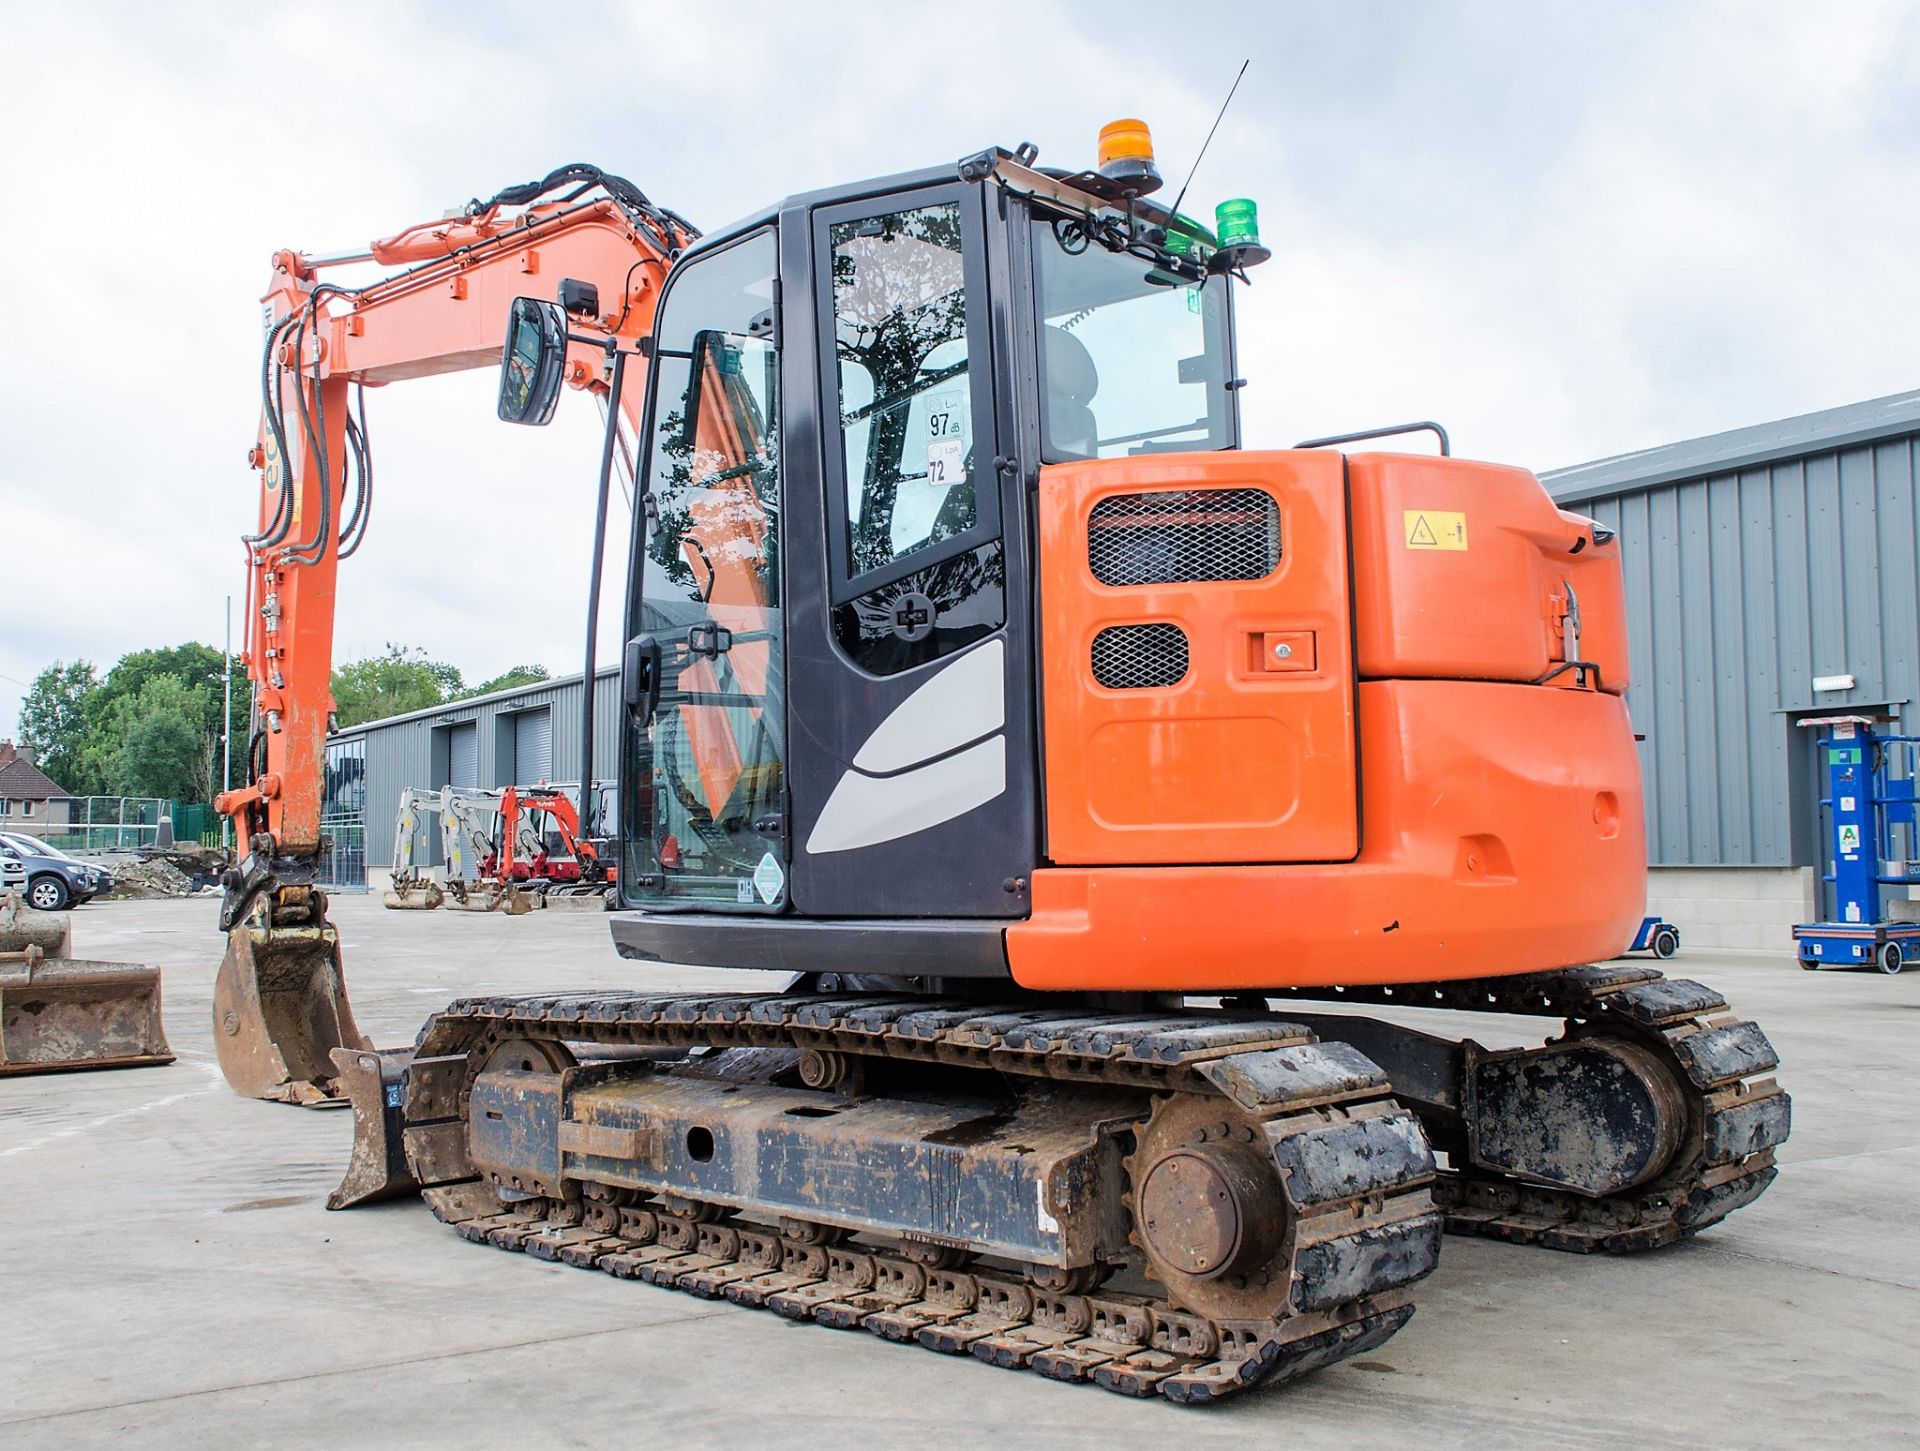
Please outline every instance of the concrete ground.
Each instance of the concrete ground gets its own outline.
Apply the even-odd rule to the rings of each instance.
[[[1634,1259],[1583,1258],[1451,1237],[1410,1327],[1376,1353],[1279,1390],[1197,1412],[1127,1399],[474,1246],[409,1202],[329,1215],[321,1206],[348,1154],[351,1117],[240,1100],[226,1091],[213,1060],[208,1005],[219,949],[212,900],[92,904],[75,914],[79,955],[162,964],[174,1067],[0,1081],[0,1445],[482,1445],[1088,1446],[1240,1443],[1316,1447],[1886,1446],[1920,1438],[1920,1108],[1920,975],[1802,974],[1788,957],[1685,952],[1673,968],[1717,987],[1765,1026],[1780,1051],[1797,1121],[1777,1185],[1757,1204],[1693,1241]],[[365,897],[336,900],[357,1013],[377,1043],[409,1041],[427,1013],[461,992],[634,984],[759,986],[772,976],[641,969],[615,959],[599,915],[392,914]],[[1488,1021],[1454,1016],[1492,1042]]]

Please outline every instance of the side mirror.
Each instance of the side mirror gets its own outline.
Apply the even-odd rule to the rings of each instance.
[[[517,297],[511,307],[501,361],[497,409],[498,418],[516,424],[543,425],[551,421],[563,382],[567,343],[566,317],[559,305],[527,297]]]

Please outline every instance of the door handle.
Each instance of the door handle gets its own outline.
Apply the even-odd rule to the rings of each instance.
[[[628,640],[625,646],[622,673],[623,700],[630,719],[635,725],[644,725],[650,722],[657,710],[662,688],[662,649],[659,641],[653,634],[641,634]]]

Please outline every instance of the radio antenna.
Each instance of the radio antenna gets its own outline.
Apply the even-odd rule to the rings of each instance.
[[[1250,63],[1249,57],[1243,63],[1198,154],[1168,214],[1169,220],[1176,215],[1200,163]]]

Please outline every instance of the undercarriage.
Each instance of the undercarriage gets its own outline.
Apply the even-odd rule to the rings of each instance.
[[[1606,967],[1372,992],[1393,1003],[1565,1017],[1563,1030],[1540,1048],[1494,1051],[1309,1002],[1236,999],[1205,1010],[1033,996],[994,1004],[889,992],[693,996],[602,993],[460,1000],[429,1020],[413,1050],[335,1054],[357,1115],[354,1161],[330,1208],[416,1190],[466,1238],[550,1259],[1116,1391],[1195,1404],[1293,1377],[1380,1345],[1412,1316],[1411,1287],[1436,1267],[1443,1228],[1584,1251],[1646,1249],[1705,1227],[1764,1191],[1789,1120],[1770,1045],[1710,990],[1638,967]]]

